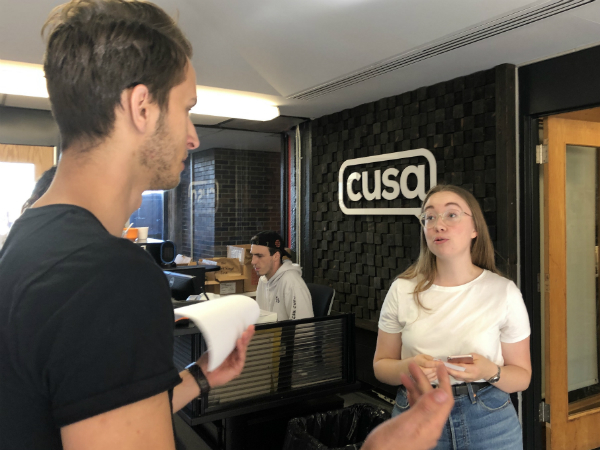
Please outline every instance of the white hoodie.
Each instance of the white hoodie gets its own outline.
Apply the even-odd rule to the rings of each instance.
[[[305,282],[301,277],[302,271],[301,267],[297,264],[293,264],[290,260],[285,260],[282,265],[269,281],[265,275],[261,276],[257,288],[257,294],[256,298],[260,309],[277,312],[278,320],[294,320],[314,317],[311,296]]]

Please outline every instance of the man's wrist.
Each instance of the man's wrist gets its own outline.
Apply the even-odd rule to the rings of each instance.
[[[200,391],[200,395],[207,395],[211,388],[207,378],[198,364],[195,362],[185,368],[192,376],[198,385]]]

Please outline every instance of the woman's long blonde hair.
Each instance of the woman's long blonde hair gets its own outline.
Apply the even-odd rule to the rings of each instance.
[[[495,265],[494,250],[480,205],[470,192],[460,187],[452,185],[437,185],[429,190],[423,202],[421,212],[431,196],[440,192],[451,192],[461,197],[467,204],[471,213],[477,235],[471,242],[471,258],[474,265],[497,274],[502,275]],[[429,250],[423,230],[420,239],[420,253],[416,262],[397,277],[401,279],[410,279],[417,278],[417,283],[413,294],[415,300],[419,307],[428,310],[421,302],[419,294],[432,287],[436,274],[436,256]]]

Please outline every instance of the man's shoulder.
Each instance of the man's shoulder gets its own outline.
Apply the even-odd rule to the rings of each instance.
[[[105,242],[95,242],[83,250],[84,253],[95,259],[97,265],[113,272],[139,273],[142,274],[162,274],[162,271],[151,256],[144,250],[140,247],[124,239],[115,238]]]
[[[72,205],[49,205],[39,208],[33,208],[26,211],[15,223],[3,248],[3,256],[18,263],[21,258],[26,257],[32,262],[31,254],[39,255],[39,260],[51,259],[54,265],[62,258],[67,258],[75,254],[86,253],[94,249],[94,258],[102,258],[120,250],[120,246],[116,244],[118,239],[111,235],[107,231],[92,213],[82,208]],[[99,247],[104,250],[97,251]]]
[[[159,279],[158,275],[162,272],[148,253],[138,246],[126,240],[111,235],[92,214],[81,208],[64,205],[53,205],[54,207],[44,207],[25,215],[11,232],[0,259],[0,288],[7,288],[12,293],[9,297],[14,299],[44,294],[44,298],[55,293],[61,297],[66,297],[85,284],[88,293],[91,289],[104,291],[122,280],[143,280],[155,286]],[[36,234],[31,232],[34,228],[39,228]]]
[[[102,233],[88,238],[81,238],[70,244],[63,247],[51,242],[41,248],[42,255],[55,259],[56,264],[52,271],[58,270],[63,271],[68,268],[69,271],[77,272],[90,270],[115,273],[124,272],[128,273],[142,271],[162,272],[150,255],[140,247],[125,239],[115,237],[107,233]]]
[[[292,284],[296,286],[301,285],[306,286],[306,282],[304,280],[300,271],[298,270],[285,270],[281,275],[279,282],[285,285],[288,284]]]

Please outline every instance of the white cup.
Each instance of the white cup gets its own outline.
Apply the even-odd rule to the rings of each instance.
[[[137,227],[138,231],[138,240],[147,240],[149,227]]]

